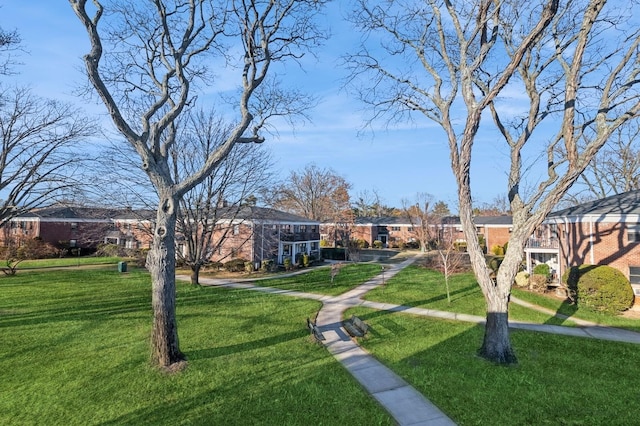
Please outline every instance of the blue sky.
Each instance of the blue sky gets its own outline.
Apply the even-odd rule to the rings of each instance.
[[[377,128],[362,131],[367,115],[364,106],[341,88],[346,70],[340,67],[340,57],[355,48],[358,36],[343,19],[345,2],[332,2],[326,14],[327,24],[331,26],[332,37],[317,54],[317,60],[311,57],[304,60],[304,72],[295,64],[288,65],[283,72],[285,79],[317,97],[320,104],[309,113],[312,123],[298,124],[294,130],[284,125],[277,127],[277,135],[268,138],[267,142],[282,176],[286,176],[290,170],[299,170],[312,161],[321,168],[331,168],[352,184],[352,197],[365,190],[377,191],[386,205],[401,207],[401,199],[412,200],[419,191],[431,194],[435,200],[443,200],[455,211],[457,192],[449,163],[449,151],[441,130],[426,119],[412,123],[399,123],[394,128],[378,122]],[[88,49],[86,34],[66,1],[37,0],[21,1],[0,1],[0,26],[6,30],[16,30],[20,33],[26,52],[19,57],[23,65],[16,68],[20,75],[2,77],[5,83],[28,84],[39,95],[75,103],[82,102],[72,93],[83,79],[81,57]],[[477,145],[481,148],[474,150],[475,164],[472,173],[472,187],[475,200],[479,203],[492,201],[496,196],[505,193],[505,162],[508,156],[497,139],[480,133]],[[86,105],[87,110],[99,111],[98,107]]]

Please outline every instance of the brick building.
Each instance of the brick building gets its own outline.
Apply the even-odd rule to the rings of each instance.
[[[413,226],[407,218],[401,217],[358,217],[351,223],[340,223],[326,222],[321,225],[321,239],[325,241],[326,246],[344,245],[346,241],[353,240],[365,240],[369,247],[373,246],[375,241],[380,241],[383,247],[395,248],[407,243],[417,241],[417,236]]]
[[[551,213],[530,239],[525,249],[527,264],[531,266],[541,262],[547,263],[554,269],[559,277],[570,267],[583,264],[608,265],[620,270],[630,281],[635,294],[640,296],[640,190],[635,190],[586,203]]]
[[[141,249],[151,247],[155,212],[147,210],[113,209],[59,206],[37,209],[12,219],[3,226],[0,235],[0,242],[5,246],[10,239],[18,244],[20,240],[37,238],[58,247],[94,249],[101,243],[115,244],[128,249]],[[240,210],[230,209],[223,213],[215,225],[214,239],[222,239],[220,246],[211,256],[212,261],[225,261],[234,258],[240,258],[254,262],[269,259],[281,264],[289,257],[295,264],[302,253],[319,258],[320,254],[319,222],[272,209],[253,206],[242,206]],[[179,232],[176,236],[176,249],[183,253],[188,248]]]

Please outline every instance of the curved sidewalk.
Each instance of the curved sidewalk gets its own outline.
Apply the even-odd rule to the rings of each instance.
[[[392,266],[382,274],[346,293],[323,301],[323,306],[316,317],[316,324],[320,329],[325,337],[324,344],[329,351],[354,377],[391,415],[399,425],[452,425],[456,424],[418,391],[360,347],[342,328],[342,319],[344,311],[351,306],[363,305],[362,296],[369,291],[381,285],[403,268],[414,262],[416,258],[410,258],[399,264]]]
[[[485,323],[485,317],[363,300],[362,296],[371,290],[383,284],[402,269],[415,261],[417,257],[412,257],[398,264],[390,266],[381,274],[342,295],[332,296],[268,287],[257,286],[255,279],[231,280],[201,278],[201,284],[206,285],[249,290],[321,301],[323,305],[316,318],[316,323],[325,338],[323,342],[328,350],[391,415],[399,425],[456,425],[453,421],[415,389],[359,346],[345,331],[342,326],[343,313],[346,309],[356,306],[437,318],[481,324]],[[587,321],[571,318],[565,318],[577,323],[576,327],[530,323],[512,320],[508,321],[510,328],[571,336],[640,344],[640,333],[611,327],[601,326]],[[555,312],[512,297],[512,302],[553,315],[559,315]],[[177,279],[189,281],[189,276],[177,275]]]

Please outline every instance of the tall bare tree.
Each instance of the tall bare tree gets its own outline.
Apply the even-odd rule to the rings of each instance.
[[[106,107],[115,126],[140,157],[142,168],[152,183],[159,198],[152,247],[146,260],[152,279],[153,328],[152,333],[152,358],[158,366],[168,367],[185,361],[179,347],[175,310],[175,225],[180,198],[214,170],[237,143],[263,143],[264,137],[260,133],[270,117],[285,116],[305,110],[305,98],[295,91],[288,92],[282,89],[275,79],[269,79],[270,69],[278,62],[297,59],[321,42],[325,35],[319,30],[313,18],[326,2],[321,0],[232,0],[219,2],[204,0],[156,0],[141,2],[88,0],[69,0],[72,8],[87,32],[91,48],[84,61],[89,81]],[[237,111],[236,119],[226,140],[208,157],[199,170],[179,181],[173,180],[169,160],[176,139],[176,121],[188,106],[196,102],[199,85],[209,85],[216,80],[210,69],[217,68],[237,69],[239,91],[231,100]]]
[[[481,356],[499,363],[518,362],[509,338],[508,309],[510,289],[523,257],[523,249],[528,237],[572,185],[613,132],[638,115],[639,30],[631,12],[638,4],[634,1],[585,0],[561,2],[557,0],[511,1],[478,0],[462,2],[431,0],[425,2],[360,0],[353,20],[365,33],[376,35],[364,38],[362,50],[348,59],[353,71],[352,79],[364,101],[373,106],[373,118],[397,119],[402,116],[418,114],[440,125],[449,146],[451,165],[458,187],[458,209],[472,265],[487,304],[487,318]],[[481,119],[484,113],[493,119],[493,126],[503,137],[509,160],[505,165],[508,197],[513,218],[513,227],[506,255],[498,271],[496,284],[491,279],[473,223],[471,176],[472,154],[479,130],[490,125]],[[522,193],[526,174],[537,183],[534,190]],[[557,146],[562,146],[566,156],[559,156]]]
[[[216,169],[201,183],[185,194],[181,201],[177,221],[177,230],[183,239],[186,251],[177,254],[191,269],[191,283],[195,285],[199,284],[199,274],[202,267],[209,262],[212,254],[218,250],[233,230],[233,226],[243,220],[237,215],[246,204],[253,204],[254,194],[266,191],[273,186],[272,162],[270,154],[263,145],[255,147],[245,144],[241,144],[234,147]],[[229,132],[221,118],[212,113],[199,111],[188,116],[187,122],[173,150],[174,179],[178,181],[184,176],[188,176],[196,172],[202,165],[207,156],[223,143]],[[190,155],[178,155],[186,152]]]
[[[0,89],[0,140],[2,147],[0,154],[0,192],[3,198],[0,202],[0,226],[12,218],[33,208],[51,203],[56,200],[68,197],[79,188],[80,183],[77,177],[83,159],[77,155],[78,144],[95,132],[95,125],[81,114],[79,110],[67,104],[40,98],[34,95],[26,88]]]

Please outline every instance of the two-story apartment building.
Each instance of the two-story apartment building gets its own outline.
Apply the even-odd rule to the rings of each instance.
[[[512,216],[502,215],[500,216],[477,216],[473,218],[477,234],[484,238],[486,248],[489,252],[494,246],[499,246],[503,247],[508,242],[512,228]],[[443,218],[437,226],[439,238],[443,240],[455,243],[462,243],[466,241],[460,222],[460,218],[456,216],[449,216]]]
[[[0,243],[6,244],[10,239],[15,242],[24,239],[32,239],[36,238],[59,247],[94,249],[101,243],[115,244],[125,248],[138,249],[151,247],[155,212],[147,210],[91,208],[67,206],[54,206],[34,210],[29,213],[13,218],[0,231]],[[307,254],[318,258],[320,254],[320,242],[319,223],[299,216],[267,208],[252,206],[244,206],[239,209],[231,209],[223,210],[215,225],[214,232],[214,240],[222,240],[216,251],[211,254],[211,261],[223,261],[239,258],[259,263],[262,259],[269,259],[281,264],[288,257],[295,263],[301,254]],[[187,247],[178,229],[176,238],[177,250],[184,254]]]
[[[326,222],[321,224],[321,236],[327,246],[343,245],[346,241],[353,240],[364,240],[371,248],[375,241],[380,241],[383,247],[396,247],[411,242],[416,241],[416,234],[413,226],[407,218],[401,217],[358,217],[351,223],[340,223]]]
[[[216,233],[213,238],[224,240],[217,251],[212,255],[211,260],[216,261],[222,261],[234,258],[241,258],[258,263],[262,260],[272,260],[281,265],[287,257],[295,264],[298,260],[300,255],[305,254],[320,258],[320,223],[303,217],[269,208],[253,206],[243,206],[237,211],[230,212],[225,218],[224,213],[216,225]]]
[[[629,278],[635,295],[640,295],[640,189],[585,203],[551,213],[530,239],[525,250],[529,266],[542,261],[556,270],[559,278],[569,267],[583,264],[608,265],[617,269]]]

